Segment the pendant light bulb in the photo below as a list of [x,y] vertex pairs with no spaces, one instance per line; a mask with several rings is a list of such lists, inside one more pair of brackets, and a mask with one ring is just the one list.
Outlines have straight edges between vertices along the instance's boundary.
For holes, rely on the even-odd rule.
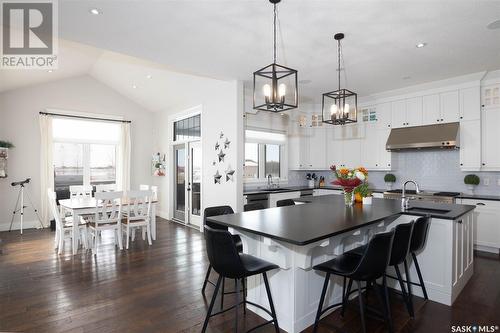
[[271,86],[269,84],[265,84],[263,87],[263,93],[266,98],[270,98],[271,96]]
[[278,88],[278,95],[281,99],[282,98],[286,95],[286,84],[282,83],[281,83]]
[[337,106],[336,104],[332,104],[330,108],[330,115],[332,116],[336,115],[337,111]]
[[344,117],[348,117],[349,113],[349,108],[350,108],[349,104],[346,103],[344,107]]

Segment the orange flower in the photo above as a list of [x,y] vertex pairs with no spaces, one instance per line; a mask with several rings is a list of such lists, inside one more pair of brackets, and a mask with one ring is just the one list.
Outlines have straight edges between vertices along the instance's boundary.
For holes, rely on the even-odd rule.
[[358,168],[357,170],[365,175],[365,176],[368,175],[368,172],[366,168],[362,167],[358,167]]
[[344,176],[348,174],[349,173],[349,169],[345,168],[341,168],[339,171],[340,174]]

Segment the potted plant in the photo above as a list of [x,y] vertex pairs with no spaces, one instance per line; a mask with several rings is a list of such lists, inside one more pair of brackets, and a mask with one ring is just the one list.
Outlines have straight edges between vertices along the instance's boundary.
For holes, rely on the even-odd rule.
[[356,191],[356,196],[360,195],[358,196],[362,199],[360,200],[364,205],[368,205],[372,204],[372,193],[369,189],[368,183],[366,182],[356,188],[355,193]]
[[396,176],[393,174],[389,173],[384,176],[384,180],[386,184],[388,190],[392,190],[393,185],[396,181]]
[[470,194],[474,194],[475,188],[475,186],[479,185],[480,181],[480,179],[477,175],[473,174],[469,174],[464,177],[464,182],[467,186],[468,190],[469,190]]

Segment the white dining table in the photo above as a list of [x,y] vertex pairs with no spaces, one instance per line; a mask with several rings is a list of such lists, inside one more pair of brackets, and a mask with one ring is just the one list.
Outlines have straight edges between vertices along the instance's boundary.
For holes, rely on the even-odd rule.
[[[60,206],[64,208],[65,211],[69,211],[72,215],[73,226],[73,235],[78,235],[78,222],[82,215],[94,214],[96,210],[96,198],[76,198],[59,200]],[[153,240],[156,240],[156,208],[157,200],[153,200],[151,206],[151,236]],[[73,255],[77,254],[77,243],[78,239],[76,236],[72,238],[72,247]],[[124,211],[123,208],[127,206],[128,202],[126,198],[122,198],[122,212]]]

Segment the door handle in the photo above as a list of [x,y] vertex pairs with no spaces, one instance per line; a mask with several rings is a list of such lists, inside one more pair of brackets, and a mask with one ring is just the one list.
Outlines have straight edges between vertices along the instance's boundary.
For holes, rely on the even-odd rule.
[[480,202],[475,205],[479,206],[485,206],[485,204],[481,202]]

